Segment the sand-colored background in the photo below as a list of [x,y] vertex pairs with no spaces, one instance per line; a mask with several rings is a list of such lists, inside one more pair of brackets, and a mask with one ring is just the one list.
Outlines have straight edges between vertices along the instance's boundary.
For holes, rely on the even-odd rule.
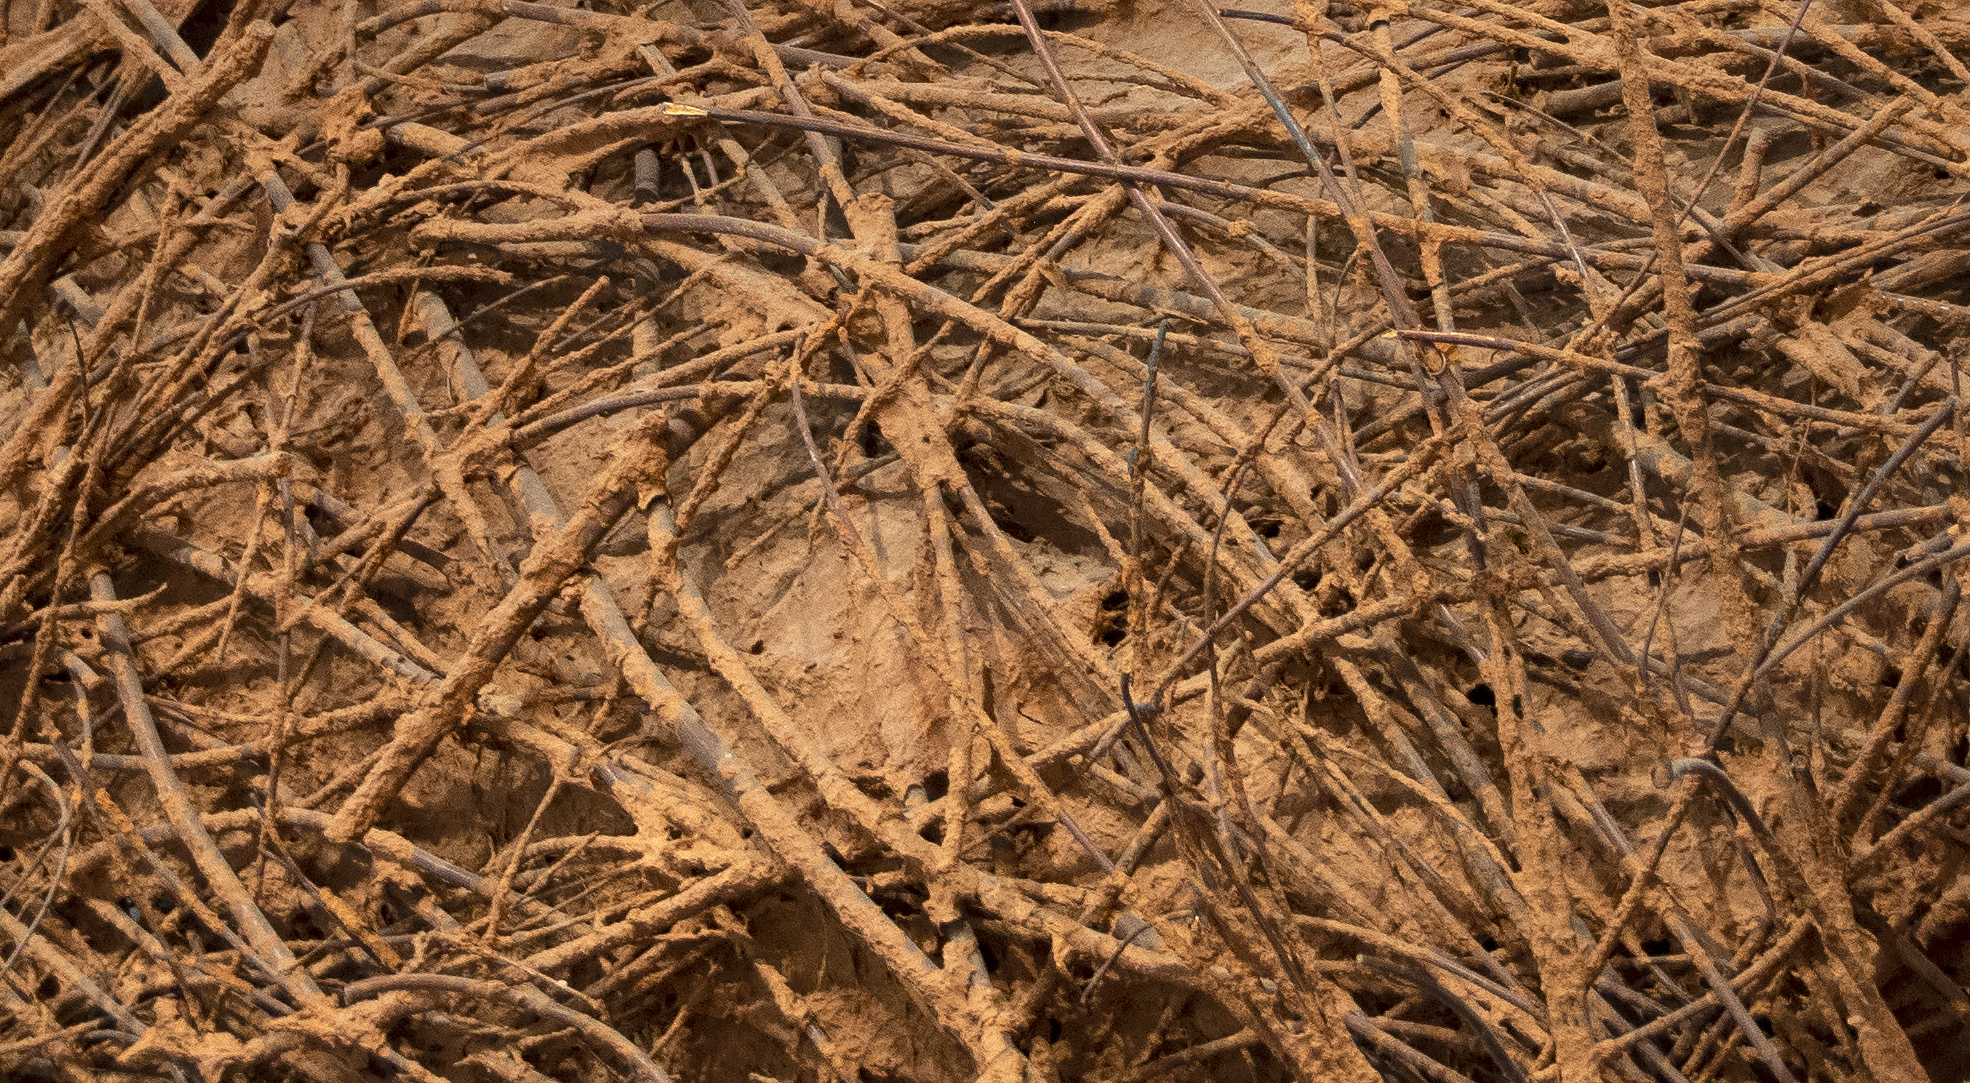
[[239,3],[20,0],[0,6],[0,1078],[23,1079],[870,1080],[1970,1080],[1965,816],[1970,681],[1956,567],[1969,521],[1962,394],[1970,17],[1934,3],[1405,4],[987,3]]

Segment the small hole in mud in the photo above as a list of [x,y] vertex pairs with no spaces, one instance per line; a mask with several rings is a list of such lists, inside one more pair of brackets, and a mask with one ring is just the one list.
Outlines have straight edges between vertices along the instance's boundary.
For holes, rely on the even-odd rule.
[[1879,683],[1885,687],[1896,687],[1902,682],[1903,672],[1898,666],[1888,665],[1883,667]]
[[1127,630],[1119,626],[1112,626],[1103,631],[1099,637],[1104,644],[1110,647],[1119,646],[1127,637]]
[[883,800],[892,796],[893,792],[885,780],[879,777],[861,776],[852,779],[855,786],[869,796],[878,800]]
[[1642,940],[1640,947],[1648,956],[1656,956],[1672,954],[1674,949],[1673,943],[1665,939]]
[[168,895],[158,895],[153,898],[151,902],[152,909],[161,914],[169,914],[174,910],[177,904],[175,899]]
[[1276,520],[1262,520],[1252,524],[1255,533],[1264,538],[1275,539],[1280,535],[1282,524]]
[[1020,542],[1031,544],[1038,536],[1032,531],[1022,524],[1008,517],[1001,517],[994,514],[993,521],[1006,535]]
[[989,940],[980,937],[977,941],[977,947],[980,955],[983,959],[985,964],[985,973],[990,974],[995,972],[999,969],[1000,963],[999,956],[994,950]]
[[327,933],[308,910],[297,907],[288,914],[287,923],[296,936],[306,939],[323,939]]
[[1478,938],[1478,942],[1481,949],[1487,952],[1491,952],[1497,950],[1498,942],[1493,938],[1487,935],[1483,935]]
[[1305,591],[1310,591],[1317,588],[1322,578],[1321,572],[1316,569],[1305,569],[1292,574],[1292,579],[1296,586]]
[[1752,1017],[1754,1022],[1762,1033],[1767,1037],[1773,1036],[1775,1032],[1769,1017],[1762,1014],[1754,1014]]
[[1117,612],[1123,610],[1129,604],[1129,594],[1124,590],[1115,590],[1106,595],[1101,602],[1101,608],[1108,612]]
[[201,58],[209,55],[235,6],[233,0],[206,0],[193,6],[180,25],[180,32],[185,43]]
[[942,770],[931,772],[925,776],[923,783],[927,799],[931,801],[940,800],[949,793],[950,785],[949,772]]
[[10,862],[14,860],[15,856],[15,852],[13,848],[9,846],[0,846],[0,862]]
[[1941,780],[1933,776],[1925,776],[1900,788],[1894,795],[1893,802],[1904,807],[1917,808],[1928,804],[1941,796],[1944,788]]
[[1835,518],[1838,509],[1823,499],[1816,501],[1815,507],[1816,521],[1825,521]]
[[1480,682],[1472,686],[1467,693],[1467,699],[1475,705],[1495,708],[1497,701],[1495,693],[1488,684]]
[[763,654],[764,646],[763,640],[756,640],[748,649],[749,653],[756,656]]

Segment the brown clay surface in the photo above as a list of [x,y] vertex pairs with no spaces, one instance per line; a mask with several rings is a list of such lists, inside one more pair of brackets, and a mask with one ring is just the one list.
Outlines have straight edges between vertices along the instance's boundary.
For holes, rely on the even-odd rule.
[[1970,1078],[1969,657],[1956,563],[1968,553],[1963,389],[1970,11],[1934,2],[1296,4],[762,2],[12,0],[0,19],[0,1078],[31,1080],[1315,1081],[1952,1081]]

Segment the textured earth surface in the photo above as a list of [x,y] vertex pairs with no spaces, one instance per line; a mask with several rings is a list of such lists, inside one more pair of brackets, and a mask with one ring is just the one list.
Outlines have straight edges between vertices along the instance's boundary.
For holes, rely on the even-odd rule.
[[1970,1080],[1969,625],[1955,568],[1970,551],[1970,418],[1960,410],[1970,166],[1970,8],[1883,0],[1432,4],[1127,2],[342,0],[0,0],[0,1078],[36,1080],[1327,1081],[1333,1082]]

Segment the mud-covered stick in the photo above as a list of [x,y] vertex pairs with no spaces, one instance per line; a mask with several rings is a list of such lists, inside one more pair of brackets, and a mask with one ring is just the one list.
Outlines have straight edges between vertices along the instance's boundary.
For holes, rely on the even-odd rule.
[[[1668,766],[1667,779],[1671,784],[1685,775],[1696,775],[1747,822],[1790,902],[1809,917],[1819,929],[1829,966],[1854,992],[1849,1023],[1856,1028],[1867,1071],[1882,1079],[1917,1080],[1924,1074],[1904,1026],[1895,1018],[1869,974],[1866,951],[1879,949],[1878,943],[1858,929],[1844,884],[1809,881],[1810,870],[1825,867],[1824,859],[1776,836],[1726,771],[1710,758],[1690,757],[1673,760]],[[1751,1044],[1781,1081],[1790,1078],[1776,1061],[1778,1052],[1746,1013],[1732,1007],[1733,996],[1726,985],[1718,993]],[[1685,934],[1680,914],[1670,913],[1670,928],[1683,941],[1713,988],[1723,980],[1700,939]],[[1797,827],[1780,820],[1779,828],[1797,832]],[[1794,797],[1793,809],[1803,803]]]
[[[405,423],[406,428],[424,450],[433,479],[445,493],[453,511],[459,515],[484,562],[504,587],[514,587],[513,571],[492,546],[490,525],[469,491],[457,459],[442,454],[443,449],[419,401],[359,296],[326,245],[310,240],[303,247],[319,281],[336,294],[337,305],[348,321],[349,329]],[[278,172],[269,166],[257,178],[275,212],[283,213],[296,202]]]
[[12,328],[22,315],[32,286],[51,262],[69,249],[75,232],[100,214],[144,162],[181,141],[229,91],[256,74],[274,36],[274,28],[262,20],[249,24],[226,52],[206,63],[197,79],[188,80],[183,93],[170,95],[161,107],[138,120],[133,127],[80,171],[0,265],[0,328]]
[[1264,581],[1244,595],[1215,622],[1176,662],[1165,669],[1147,702],[1157,703],[1176,682],[1184,668],[1201,653],[1213,639],[1280,583],[1302,562],[1354,520],[1376,509],[1385,497],[1410,477],[1429,467],[1444,448],[1444,440],[1433,437],[1412,454],[1407,462],[1393,470],[1377,484],[1363,491],[1341,512],[1322,525],[1279,560],[1276,570]]
[[[133,540],[139,545],[229,587],[245,580],[245,591],[269,606],[277,606],[283,593],[278,577],[268,572],[241,573],[221,556],[151,528],[139,528]],[[436,675],[408,656],[382,643],[313,598],[297,594],[291,598],[302,608],[299,620],[306,621],[373,665],[423,685],[436,680]]]
[[1789,637],[1773,649],[1771,656],[1757,667],[1756,676],[1765,677],[1796,650],[1867,602],[1906,582],[1925,576],[1970,555],[1970,544],[1961,544],[1913,564],[1881,580],[1842,602],[1799,632]]
[[[117,1026],[121,1034],[135,1038],[144,1036],[148,1028],[130,1009],[95,981],[50,938],[36,935],[4,908],[0,908],[0,935],[17,945],[23,945],[25,953],[59,981],[64,988],[80,995]],[[17,999],[10,984],[0,988],[8,1002]],[[28,1018],[25,1013],[12,1015],[17,1019]]]
[[[1141,184],[1124,183],[1124,191],[1139,214],[1151,225],[1161,242],[1211,302],[1217,316],[1229,326],[1251,359],[1281,390],[1326,451],[1349,497],[1362,487],[1353,460],[1294,379],[1282,367],[1277,349],[1230,299]],[[1013,8],[1055,92],[1066,105],[1089,144],[1103,161],[1117,166],[1123,162],[1067,80],[1025,0],[1012,0]],[[1400,307],[1407,303],[1370,228],[1364,225],[1357,230],[1364,248],[1376,259],[1392,316],[1399,327],[1410,328],[1418,324],[1414,312]],[[1225,39],[1239,57],[1264,95],[1272,93],[1235,40],[1225,33]],[[1329,194],[1353,223],[1357,219],[1339,189],[1329,185]],[[1206,4],[1205,16],[1223,31],[1212,6]],[[1325,163],[1315,155],[1310,158],[1328,180]],[[1142,429],[1147,443],[1148,422],[1145,418]],[[1294,132],[1290,114],[1281,114]],[[1144,409],[1152,404],[1146,392]]]
[[426,973],[386,975],[353,983],[341,990],[343,1003],[352,1004],[392,991],[401,991],[472,996],[504,1002],[532,1016],[572,1028],[589,1040],[607,1049],[629,1069],[634,1078],[650,1083],[671,1083],[672,1077],[653,1061],[649,1055],[611,1026],[554,1000],[531,984],[508,984],[502,981]]
[[[879,591],[883,593],[891,615],[909,627],[906,609],[892,598],[873,556],[841,506],[834,481],[812,437],[802,399],[802,393],[797,376],[789,381],[790,399],[796,427],[820,479],[823,497],[846,549],[862,564]],[[965,704],[1001,754],[1003,761],[1028,791],[1028,797],[1056,820],[1105,873],[1113,870],[1113,863],[1061,803],[1050,787],[1027,766],[1021,753],[992,718],[973,703]],[[934,670],[953,698],[962,702],[966,699],[963,686],[934,652],[924,651],[917,655]],[[926,642],[925,637],[912,635],[912,642]],[[964,492],[975,500],[975,494],[966,486]]]
[[784,878],[781,869],[756,851],[722,871],[685,884],[676,893],[653,904],[635,908],[618,921],[600,925],[574,939],[530,955],[524,961],[528,968],[554,974],[627,945],[643,943],[714,906],[739,903]]
[[[57,746],[56,756],[78,787],[83,807],[91,811],[111,845],[140,862],[170,896],[178,901],[214,936],[237,953],[239,960],[274,985],[291,984],[291,980],[264,957],[205,902],[204,894],[159,856],[152,842],[108,792],[97,785],[93,771],[84,767],[81,758],[64,746]],[[166,827],[157,832],[157,842],[180,843],[175,827]],[[148,765],[147,757],[135,757],[141,770]],[[273,1002],[282,1012],[288,1010],[277,1001]]]
[[1349,1033],[1385,1059],[1400,1065],[1412,1077],[1448,1083],[1472,1083],[1469,1077],[1430,1057],[1377,1026],[1365,1013],[1354,1011],[1345,1016],[1345,1025]]
[[[741,0],[722,0],[739,29],[745,34],[760,66],[783,103],[797,116],[810,119],[814,114],[798,86],[789,75],[781,58],[775,51]],[[839,141],[810,130],[806,139],[813,158],[819,165],[821,179],[838,207],[846,208],[856,197],[841,166]],[[824,230],[826,222],[824,215],[818,222]]]
[[522,568],[519,582],[481,623],[451,675],[421,696],[416,708],[399,720],[383,755],[338,812],[326,832],[333,841],[348,842],[360,838],[378,819],[384,807],[444,737],[462,723],[474,700],[517,641],[569,579],[576,575],[611,528],[635,503],[644,484],[662,485],[663,432],[646,426],[634,431],[615,455],[613,467],[594,484],[566,525],[536,546]]
[[1778,649],[1784,627],[1803,599],[1811,593],[1819,574],[1839,544],[1887,482],[1928,438],[1955,416],[1958,400],[1953,396],[1945,400],[1918,429],[1909,435],[1898,449],[1874,471],[1860,492],[1849,502],[1832,530],[1827,534],[1804,570],[1787,590],[1781,604],[1773,612],[1763,636],[1732,693],[1731,699],[1711,732],[1711,747],[1715,749],[1750,693],[1755,681],[1765,676],[1797,648],[1863,598],[1873,595],[1872,588],[1832,611]]
[[[1151,464],[1152,429],[1157,387],[1157,365],[1165,342],[1170,320],[1164,317],[1159,323],[1146,360],[1143,393],[1138,411],[1141,421],[1135,446],[1127,456],[1130,468],[1129,547],[1125,576],[1128,594],[1130,650],[1137,657],[1147,639],[1150,615],[1144,593],[1143,553],[1145,481]],[[1227,487],[1227,502],[1237,489],[1234,483]],[[1221,534],[1229,516],[1220,518],[1218,529]]]
[[[494,18],[515,18],[596,31],[636,36],[635,40],[647,42],[659,39],[689,48],[713,46],[712,35],[693,26],[521,0],[417,0],[411,3],[387,5],[385,10],[355,26],[359,36],[371,37],[389,28],[419,18],[442,13],[475,13]],[[859,58],[784,45],[770,45],[773,52],[783,60],[847,69],[863,61]]]
[[1679,934],[1703,978],[1734,1023],[1743,1034],[1766,1067],[1780,1083],[1795,1083],[1796,1078],[1785,1065],[1782,1055],[1758,1026],[1746,1005],[1731,986],[1712,954],[1700,939],[1685,935],[1680,921],[1671,923],[1673,930]]
[[1495,1024],[1475,1009],[1464,999],[1435,978],[1425,966],[1394,966],[1372,957],[1364,957],[1363,961],[1370,967],[1414,983],[1452,1011],[1462,1023],[1465,1030],[1476,1035],[1484,1049],[1506,1079],[1514,1083],[1526,1083],[1526,1077],[1520,1065],[1508,1054]]
[[[974,1029],[963,1024],[964,1010],[949,1011],[951,995],[942,985],[942,971],[836,863],[729,744],[694,714],[676,720],[675,736],[690,755],[723,789],[776,856],[792,867],[832,911],[845,930],[865,945],[928,1012],[964,1043],[978,1062],[980,1077],[1011,1082],[1025,1077],[1026,1059],[1009,1035],[988,1016]],[[670,546],[672,526],[667,508],[657,506],[650,516],[653,549]]]
[[[682,717],[696,717],[696,712],[644,649],[605,580],[591,570],[581,597],[582,614],[635,694],[654,712],[674,727]],[[414,303],[419,318],[434,341],[442,341],[450,352],[460,386],[469,401],[476,402],[493,392],[445,303],[431,291],[419,291]],[[556,500],[523,454],[511,478],[512,488],[532,516],[557,526],[565,522]],[[496,411],[487,417],[495,424],[505,420]]]
[[1859,754],[1852,760],[1827,805],[1833,831],[1844,832],[1851,821],[1859,835],[1853,842],[1860,843],[1886,801],[1900,788],[1908,762],[1900,761],[1887,777],[1877,776],[1892,742],[1898,738],[1906,744],[1921,745],[1930,723],[1907,724],[1909,705],[1917,690],[1931,685],[1924,678],[1939,656],[1945,633],[1953,625],[1962,597],[1962,586],[1958,575],[1946,574],[1941,597],[1930,610],[1927,626],[1919,643],[1899,663],[1901,678],[1871,729]]
[[[144,755],[158,800],[210,889],[230,913],[248,943],[282,978],[289,991],[303,1002],[323,995],[260,909],[201,822],[198,810],[173,768],[148,706],[122,617],[114,608],[99,612],[97,622],[108,664],[133,740]],[[90,575],[91,600],[103,603],[115,603],[116,597],[108,572],[99,570]]]

